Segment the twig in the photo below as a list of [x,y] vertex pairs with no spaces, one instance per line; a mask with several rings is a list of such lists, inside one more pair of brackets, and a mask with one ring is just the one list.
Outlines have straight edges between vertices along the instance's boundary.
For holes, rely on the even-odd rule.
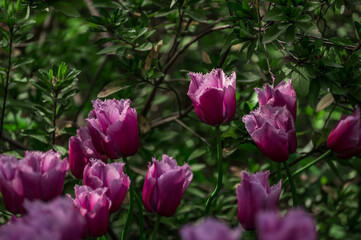
[[273,73],[271,69],[269,60],[268,53],[267,49],[266,44],[263,44],[265,52],[266,59],[268,68],[268,72],[269,72],[273,80],[274,78],[275,80],[275,75]]
[[179,23],[176,34],[174,38],[172,46],[167,57],[167,61],[169,60],[170,56],[172,56],[176,50],[179,44],[179,42],[177,40],[181,32],[181,29],[183,21],[183,10],[182,12],[180,7],[178,10],[179,14]]
[[299,58],[298,58],[294,55],[285,47],[284,46],[281,41],[277,39],[277,41],[280,45],[284,51],[285,51],[293,58],[298,62],[299,60]]
[[231,47],[232,46],[228,47],[228,48],[224,54],[222,58],[218,67],[221,68],[222,68],[223,65],[230,51]]
[[195,42],[197,41],[204,36],[215,31],[217,31],[231,28],[234,26],[228,25],[224,25],[222,26],[221,26],[209,28],[200,33],[194,37],[182,48],[174,54],[172,58],[168,61],[163,70],[163,73],[166,74],[170,68],[180,55],[189,47]]
[[97,80],[103,69],[109,57],[110,56],[105,56],[104,60],[102,62],[99,66],[92,79],[90,83],[90,85],[86,94],[80,106],[79,106],[77,111],[73,119],[73,125],[77,123],[76,122],[86,103],[87,103],[94,88]]
[[202,141],[209,146],[211,146],[211,144],[204,138],[198,134],[189,127],[178,118],[174,120],[180,125],[186,129],[195,136],[199,138]]
[[174,113],[167,117],[163,118],[154,119],[150,124],[150,128],[158,127],[159,126],[165,124],[169,122],[176,121],[174,120],[182,118],[184,117],[190,112],[193,110],[193,105],[190,105],[184,112],[183,114],[182,112],[182,117],[180,117],[179,113]]
[[23,150],[30,150],[30,148],[21,143],[16,141],[17,140],[14,140],[11,138],[3,134],[1,135],[3,136],[1,136],[4,140],[8,142],[12,145],[14,145],[14,146],[19,148]]

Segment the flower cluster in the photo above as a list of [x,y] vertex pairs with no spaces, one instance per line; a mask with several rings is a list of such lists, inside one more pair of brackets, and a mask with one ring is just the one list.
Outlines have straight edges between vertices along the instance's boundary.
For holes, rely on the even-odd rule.
[[[130,100],[126,99],[118,100],[114,99],[102,101],[98,99],[93,102],[93,108],[87,119],[87,126],[78,129],[77,134],[69,139],[69,165],[66,159],[61,159],[60,154],[51,150],[47,152],[25,152],[25,157],[19,160],[10,156],[0,155],[0,190],[6,209],[15,214],[22,214],[21,218],[13,217],[8,224],[0,228],[1,239],[20,239],[19,234],[26,235],[30,239],[66,239],[75,240],[87,237],[98,237],[104,235],[108,229],[110,214],[120,210],[128,191],[134,191],[136,182],[130,178],[129,163],[125,158],[136,154],[139,147],[139,134],[136,109],[130,108]],[[278,204],[282,189],[282,180],[271,187],[269,183],[270,171],[252,173],[242,171],[240,184],[236,188],[236,195],[238,203],[238,221],[245,230],[257,230],[259,240],[317,240],[317,233],[313,217],[301,209],[290,209],[282,219],[278,214]],[[263,89],[256,88],[260,106],[242,118],[247,130],[258,147],[267,157],[276,162],[285,162],[297,147],[295,124],[297,113],[297,100],[296,95],[290,80],[281,82],[274,88],[266,84]],[[188,187],[193,179],[193,174],[188,163],[180,166],[174,158],[164,154],[160,162],[155,158],[149,163],[143,186],[142,199],[143,205],[146,210],[159,216],[172,217],[176,212]],[[188,94],[192,101],[197,115],[202,122],[216,127],[232,120],[236,111],[236,76],[234,71],[228,78],[222,69],[216,69],[205,75],[198,73],[190,73],[191,81]],[[360,111],[358,106],[352,116],[343,116],[328,138],[327,146],[341,158],[348,158],[361,153],[361,132]],[[224,223],[213,218],[206,218],[204,222],[194,225],[185,225],[180,231],[181,239],[186,240],[220,239],[229,240],[239,239],[243,230],[239,228],[231,229]],[[62,193],[65,176],[69,166],[71,172],[75,177],[83,180],[83,185],[75,185],[75,199],[68,195],[64,198],[58,197]],[[123,158],[124,162],[107,163],[109,159]],[[133,201],[131,192],[129,202]],[[216,188],[214,195],[220,190]]]

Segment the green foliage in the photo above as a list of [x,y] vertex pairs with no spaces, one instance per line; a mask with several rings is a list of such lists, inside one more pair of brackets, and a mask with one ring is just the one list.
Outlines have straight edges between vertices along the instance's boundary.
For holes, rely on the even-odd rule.
[[[357,1],[341,0],[281,0],[263,1],[231,0],[227,1],[209,0],[139,0],[117,1],[105,0],[84,1],[2,0],[0,10],[0,79],[1,83],[0,106],[4,110],[3,137],[0,142],[0,152],[18,156],[26,149],[45,151],[52,147],[67,156],[68,137],[76,134],[76,129],[86,124],[84,120],[91,109],[91,100],[98,98],[130,98],[138,113],[141,136],[141,146],[138,153],[130,161],[138,176],[134,177],[136,192],[141,193],[147,164],[152,158],[167,154],[174,157],[179,163],[188,162],[194,172],[194,178],[175,216],[161,221],[159,235],[160,239],[178,239],[178,229],[184,224],[202,218],[204,211],[204,204],[217,182],[216,167],[215,129],[199,121],[186,94],[189,86],[188,72],[208,72],[213,68],[221,67],[228,73],[234,70],[237,74],[237,112],[233,121],[221,127],[224,159],[224,185],[212,208],[212,214],[234,226],[238,225],[235,187],[240,181],[240,171],[246,169],[253,172],[270,169],[272,184],[287,176],[285,171],[260,153],[245,129],[241,117],[258,107],[254,88],[271,83],[274,76],[276,85],[283,79],[291,79],[298,96],[298,115],[296,121],[298,149],[288,162],[292,172],[297,171],[327,151],[326,142],[328,134],[343,114],[350,114],[355,105],[361,105],[361,9]],[[295,179],[301,205],[315,216],[320,239],[357,239],[361,233],[359,212],[361,204],[360,173],[360,156],[341,161],[331,154],[327,158],[298,175]],[[111,216],[111,225],[115,235],[119,236],[125,221],[128,204],[125,200],[121,211]],[[285,184],[279,207],[283,213],[292,206],[289,184]],[[156,217],[144,211],[144,230],[147,237],[151,232]],[[133,240],[139,237],[138,222],[140,214],[136,211],[128,234]],[[72,193],[74,184],[79,182],[68,175],[63,193]],[[0,213],[0,221],[6,222],[6,214]]]

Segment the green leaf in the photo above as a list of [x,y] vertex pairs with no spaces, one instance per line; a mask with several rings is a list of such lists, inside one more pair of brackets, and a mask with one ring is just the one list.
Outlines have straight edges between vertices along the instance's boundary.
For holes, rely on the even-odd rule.
[[297,22],[295,23],[296,27],[297,27],[307,35],[315,37],[321,37],[321,34],[316,25],[315,22],[311,21],[307,22]]
[[175,3],[176,5],[177,0],[172,0],[171,5],[170,3],[170,7],[171,9],[174,5]]
[[306,96],[309,92],[310,80],[307,73],[306,69],[303,67],[298,66],[293,69],[292,78],[292,85],[294,88],[298,96]]
[[194,159],[198,158],[206,153],[207,153],[207,149],[205,148],[198,148],[193,152],[192,152],[188,158],[187,162],[188,161],[190,161]]
[[361,39],[361,24],[358,22],[354,22],[356,35],[359,40]]
[[313,79],[310,83],[310,85],[308,97],[308,101],[311,107],[314,108],[315,108],[317,103],[320,90],[320,85],[317,79]]
[[263,16],[262,20],[265,21],[282,21],[287,20],[287,16],[285,14],[285,8],[283,7],[278,7],[280,8],[275,8],[269,11]]
[[118,81],[112,82],[105,87],[104,88],[97,96],[99,98],[104,98],[110,95],[120,91],[124,89],[132,86],[138,83],[138,81],[132,80],[122,80]]
[[56,2],[54,6],[55,10],[57,10],[61,12],[70,17],[80,17],[80,15],[78,11],[74,8],[72,4],[64,2]]
[[281,34],[285,32],[291,24],[276,24],[272,26],[271,26],[264,35],[263,39],[263,43],[266,44],[271,42],[278,38]]
[[292,44],[294,42],[296,35],[295,29],[296,31],[296,29],[294,25],[292,25],[289,27],[288,28],[285,33],[285,40],[287,43],[288,44]]
[[116,52],[117,49],[121,47],[120,46],[114,45],[112,46],[110,46],[103,49],[97,52],[96,54],[100,55],[101,54],[107,54]]

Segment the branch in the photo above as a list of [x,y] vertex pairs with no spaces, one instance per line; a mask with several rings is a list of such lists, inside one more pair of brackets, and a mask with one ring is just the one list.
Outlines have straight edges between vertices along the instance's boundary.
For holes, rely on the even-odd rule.
[[202,141],[209,146],[211,146],[211,144],[204,138],[198,134],[189,127],[187,125],[177,118],[177,119],[174,120],[180,125],[186,129],[195,136],[199,138]]
[[209,28],[200,33],[191,39],[185,46],[175,53],[165,66],[163,70],[163,73],[166,74],[170,68],[181,54],[189,47],[194,43],[204,36],[215,31],[217,31],[231,28],[234,26],[228,25],[224,25],[222,26],[221,26]]
[[88,101],[93,90],[97,80],[105,65],[109,57],[107,54],[104,59],[101,64],[100,64],[91,81],[87,92],[80,106],[79,106],[77,111],[73,119],[73,125],[77,123],[76,122],[85,105]]

